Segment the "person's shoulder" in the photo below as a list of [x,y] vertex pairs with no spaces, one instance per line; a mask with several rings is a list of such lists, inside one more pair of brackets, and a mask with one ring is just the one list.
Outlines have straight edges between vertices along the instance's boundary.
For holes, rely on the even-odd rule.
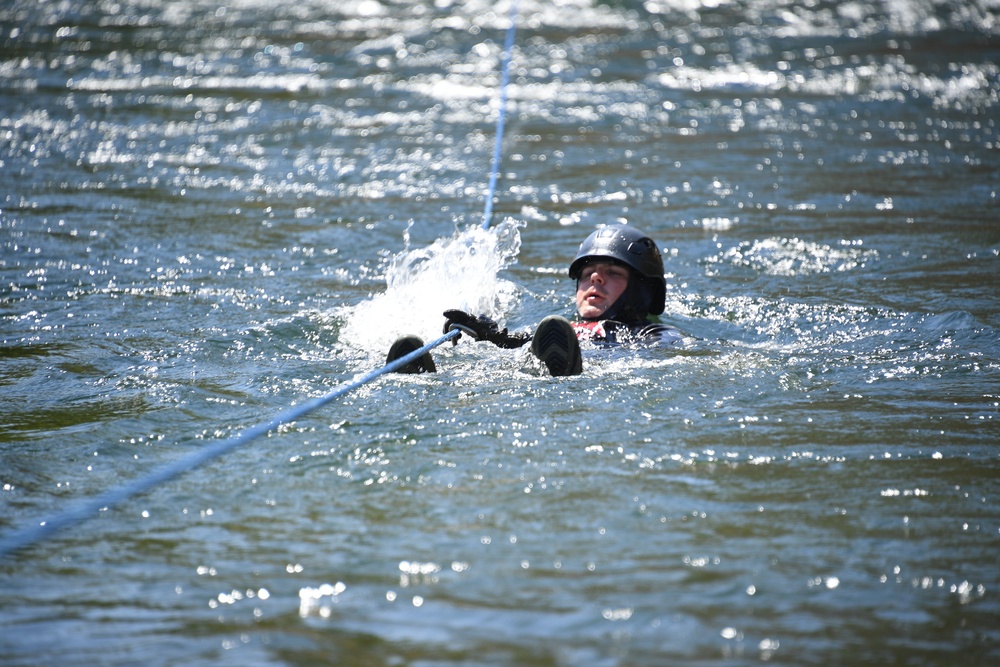
[[634,337],[645,344],[673,345],[678,344],[683,341],[684,336],[679,330],[672,326],[657,322],[644,321],[630,326],[630,331]]

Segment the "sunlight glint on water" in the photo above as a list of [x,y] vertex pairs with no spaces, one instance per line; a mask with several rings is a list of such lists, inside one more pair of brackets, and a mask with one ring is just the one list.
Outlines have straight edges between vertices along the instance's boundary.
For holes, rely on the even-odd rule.
[[997,664],[1000,372],[1000,235],[997,228],[1000,18],[990,0],[850,2],[522,0],[493,229],[480,231],[497,107],[498,64],[508,14],[506,2],[263,2],[15,0],[0,5],[0,533],[126,482],[382,365],[393,337],[439,335],[445,308],[466,308],[528,331],[547,315],[573,312],[567,267],[580,241],[598,224],[623,220],[653,235],[664,251],[668,284],[665,320],[689,334],[689,346],[636,353],[585,346],[581,377],[549,378],[528,353],[465,340],[434,350],[438,374],[382,377],[307,417],[0,564],[0,659],[7,665],[502,665]]

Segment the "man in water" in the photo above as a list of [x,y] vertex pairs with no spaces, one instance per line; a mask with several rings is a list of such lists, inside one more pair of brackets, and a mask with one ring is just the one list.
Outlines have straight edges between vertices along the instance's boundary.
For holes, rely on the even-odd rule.
[[[583,340],[605,345],[671,345],[679,343],[684,337],[675,328],[650,321],[649,316],[661,315],[665,306],[665,282],[662,256],[654,241],[637,229],[624,225],[610,225],[599,228],[583,242],[569,268],[569,276],[576,281],[576,302],[577,318],[572,322],[558,315],[543,318],[534,333],[502,331],[492,319],[455,310],[445,311],[444,332],[456,329],[478,341],[486,340],[502,348],[517,348],[531,342],[531,352],[542,361],[553,376],[576,375],[582,373],[582,360],[579,341]],[[422,341],[413,335],[396,340],[389,352],[388,361],[393,361],[423,346]],[[436,367],[428,353],[398,370],[405,373],[434,372]]]

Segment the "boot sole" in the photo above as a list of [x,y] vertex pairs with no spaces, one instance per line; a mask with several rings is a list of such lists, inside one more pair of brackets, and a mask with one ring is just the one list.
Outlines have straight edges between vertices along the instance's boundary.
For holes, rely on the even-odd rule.
[[578,340],[572,327],[566,319],[558,316],[549,316],[542,320],[533,336],[531,348],[533,354],[545,364],[552,376],[562,376],[577,375],[582,373],[582,358]]

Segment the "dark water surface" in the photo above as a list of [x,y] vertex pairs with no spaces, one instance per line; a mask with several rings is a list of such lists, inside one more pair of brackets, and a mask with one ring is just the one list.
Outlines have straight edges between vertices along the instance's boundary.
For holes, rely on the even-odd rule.
[[477,232],[487,187],[507,5],[476,1],[12,1],[0,10],[0,537],[250,427],[382,364],[388,343],[402,332],[435,338],[447,307],[482,309],[516,328],[572,309],[565,270],[579,242],[599,224],[623,219],[653,235],[666,252],[667,321],[691,336],[685,349],[630,353],[587,349],[582,377],[549,379],[522,353],[465,342],[435,350],[438,375],[383,377],[298,422],[0,561],[0,663],[7,665],[535,665],[810,664],[990,665],[1000,661],[1000,204],[1000,12],[991,0],[851,2],[522,0],[501,175],[491,231]]

